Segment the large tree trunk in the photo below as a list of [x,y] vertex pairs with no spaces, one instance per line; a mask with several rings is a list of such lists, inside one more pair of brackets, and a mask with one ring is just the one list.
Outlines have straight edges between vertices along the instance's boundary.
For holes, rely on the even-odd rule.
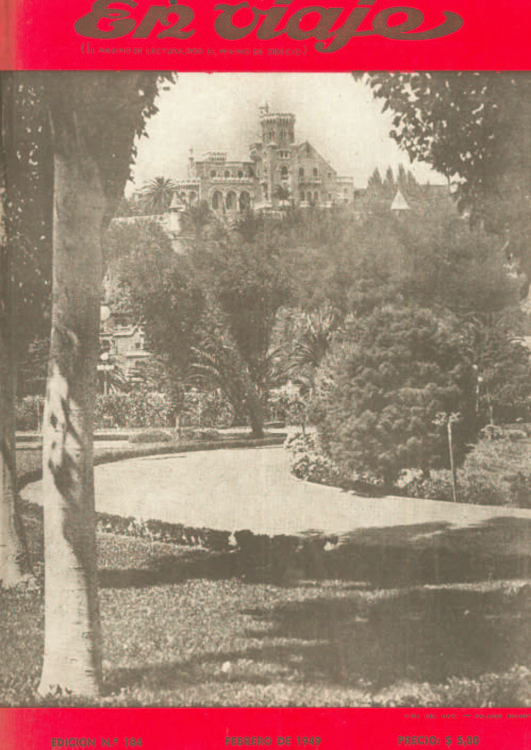
[[249,419],[253,436],[257,438],[262,438],[264,434],[264,412],[257,387],[252,378],[247,364],[243,358],[232,335],[227,330],[226,335],[229,340],[237,362],[239,377],[244,395],[245,401],[245,406]]
[[12,91],[12,73],[3,73],[0,79],[0,109],[2,121],[0,148],[0,368],[0,571],[0,585],[5,587],[16,585],[27,580],[31,572],[26,546],[16,486],[15,403],[15,383],[14,320],[13,297],[14,287],[11,243],[7,229],[7,197],[8,151],[10,142],[9,129],[11,121],[10,110]]
[[106,204],[99,172],[80,133],[74,109],[64,104],[51,112],[54,134],[54,219],[52,336],[43,430],[43,456],[45,559],[45,638],[44,661],[39,693],[70,692],[76,695],[93,696],[99,693],[101,678],[101,634],[97,587],[97,573],[93,471],[93,418],[99,345],[99,316],[102,275],[101,238]]
[[245,403],[249,418],[253,437],[262,438],[264,434],[264,414],[257,387],[251,378],[246,364],[242,362],[242,370],[241,372],[242,382],[245,394]]

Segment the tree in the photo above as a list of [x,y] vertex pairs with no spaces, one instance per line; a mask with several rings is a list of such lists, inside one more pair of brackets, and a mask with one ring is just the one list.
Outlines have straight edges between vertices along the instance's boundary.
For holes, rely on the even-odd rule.
[[285,186],[279,184],[274,187],[273,196],[279,203],[281,207],[285,207],[289,201],[290,197],[290,193],[289,189]]
[[[191,254],[202,287],[218,308],[225,320],[228,331],[235,344],[242,363],[242,370],[249,385],[253,384],[266,397],[268,388],[267,375],[269,367],[268,354],[271,335],[278,310],[291,299],[291,282],[279,250],[279,238],[275,234],[274,225],[256,223],[251,215],[234,230],[220,228],[216,236],[203,242],[197,242],[192,245]],[[248,399],[255,397],[248,392]]]
[[379,169],[376,167],[369,177],[368,180],[367,186],[369,190],[380,191],[382,188],[383,183],[381,175]]
[[[216,270],[213,265],[198,267],[196,254],[178,255],[172,251],[170,241],[162,229],[155,222],[113,228],[109,238],[108,249],[110,255],[122,258],[110,269],[116,276],[118,295],[122,299],[126,296],[129,306],[143,323],[149,349],[159,357],[159,367],[165,366],[166,372],[164,382],[172,384],[169,394],[178,414],[183,405],[184,387],[195,381],[213,388],[222,388],[238,416],[246,409],[254,434],[261,435],[263,430],[263,411],[249,368],[230,329],[230,322],[216,297],[212,272]],[[190,240],[192,244],[202,247],[213,241],[207,230],[208,224],[204,208],[187,211],[190,223],[194,228]],[[226,232],[214,222],[209,226],[215,237]]]
[[92,433],[99,341],[99,319],[102,273],[102,234],[123,191],[134,153],[134,139],[143,133],[145,120],[156,111],[157,74],[142,72],[55,72],[42,75],[43,94],[49,111],[54,172],[53,257],[53,298],[51,344],[43,432],[43,479],[45,498],[44,530],[45,536],[45,648],[39,694],[61,691],[84,695],[98,694],[101,676],[101,639],[97,585]]
[[11,73],[4,72],[0,76],[0,113],[1,119],[0,142],[0,472],[1,476],[0,493],[0,584],[5,587],[16,585],[28,578],[30,568],[17,493],[16,480],[15,414],[14,409],[15,393],[14,285],[13,240],[7,225],[10,199],[8,192],[12,165],[12,136],[10,132],[13,114],[13,78]]
[[481,221],[488,230],[503,236],[507,251],[520,257],[527,275],[531,279],[531,255],[528,248],[528,236],[531,219],[531,76],[522,73],[423,72],[419,73],[369,73],[368,80],[375,96],[384,100],[384,108],[394,112],[392,136],[411,158],[427,162],[454,184],[456,198],[461,210],[470,212],[472,221]]
[[448,313],[436,315],[432,311],[416,307],[386,306],[352,324],[343,341],[336,344],[318,376],[316,419],[323,446],[337,465],[347,470],[392,483],[405,468],[418,468],[426,472],[431,468],[449,465],[447,433],[437,421],[440,413],[461,415],[454,429],[455,450],[458,462],[464,458],[466,447],[476,436],[482,424],[476,413],[474,391],[476,380],[472,362],[469,358],[459,319]]
[[158,358],[156,364],[150,368],[149,379],[153,383],[157,372],[160,384],[172,403],[176,416],[180,414],[184,404],[184,388],[191,376],[192,347],[199,346],[201,325],[206,304],[205,297],[197,281],[195,271],[188,257],[176,254],[172,249],[170,239],[156,222],[141,223],[113,226],[106,237],[106,248],[109,264],[107,275],[107,295],[109,304],[116,309],[117,304],[133,313],[143,326],[148,349]]
[[172,179],[159,176],[153,179],[144,185],[141,192],[144,209],[153,214],[161,214],[167,211],[170,205],[176,190],[176,184]]
[[315,378],[319,367],[328,353],[337,335],[339,327],[343,321],[343,316],[328,304],[314,312],[305,314],[302,323],[293,341],[287,341],[283,344],[285,349],[283,370],[284,376],[294,381],[301,388],[301,393],[309,402],[313,399],[315,387]]
[[[38,390],[44,394],[43,377],[35,378],[37,370],[42,374],[42,361],[34,356],[43,341],[49,343],[51,291],[52,167],[48,158],[49,140],[49,128],[39,75],[25,72],[24,76],[14,75],[14,81],[4,85],[6,92],[12,90],[9,116],[8,181],[4,213],[12,257],[11,261],[15,283],[14,310],[13,361],[16,365],[16,393]],[[28,373],[33,383],[28,382]]]

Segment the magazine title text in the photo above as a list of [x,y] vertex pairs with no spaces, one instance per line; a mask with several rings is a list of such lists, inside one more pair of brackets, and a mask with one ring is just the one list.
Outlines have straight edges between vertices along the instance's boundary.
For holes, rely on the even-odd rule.
[[[424,12],[416,7],[404,6],[378,8],[378,0],[363,0],[348,7],[329,7],[314,4],[302,7],[288,0],[277,0],[268,8],[257,8],[248,0],[235,3],[218,3],[214,8],[217,15],[213,23],[214,30],[221,39],[234,42],[254,37],[259,41],[269,41],[285,35],[291,41],[313,43],[316,51],[322,53],[332,53],[342,49],[354,38],[372,36],[398,41],[421,41],[438,39],[454,33],[463,26],[463,17],[452,11],[441,12],[435,22],[426,20]],[[115,39],[127,37],[134,39],[164,39],[187,40],[193,37],[201,23],[192,6],[183,4],[151,4],[145,11],[136,0],[95,0],[90,11],[75,22],[74,29],[81,36],[91,39]]]

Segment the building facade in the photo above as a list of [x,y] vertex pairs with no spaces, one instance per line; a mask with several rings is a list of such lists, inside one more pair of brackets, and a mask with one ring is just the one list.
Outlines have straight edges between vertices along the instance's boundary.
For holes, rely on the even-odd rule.
[[330,207],[334,205],[352,202],[354,193],[353,177],[340,177],[336,171],[309,142],[296,143],[295,134],[295,115],[290,113],[271,113],[267,105],[259,109],[261,139],[249,146],[249,159],[241,161],[228,161],[226,152],[208,152],[200,159],[196,159],[191,152],[188,165],[188,175],[186,179],[176,181],[178,199],[184,204],[191,205],[199,201],[206,201],[213,211],[223,214],[243,212],[251,208],[262,211],[277,210],[290,206],[308,207],[313,206]]

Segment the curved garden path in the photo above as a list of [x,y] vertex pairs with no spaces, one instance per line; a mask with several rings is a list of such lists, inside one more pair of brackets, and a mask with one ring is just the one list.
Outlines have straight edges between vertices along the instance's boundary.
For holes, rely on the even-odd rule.
[[[470,505],[396,497],[372,498],[359,497],[343,490],[298,481],[289,474],[288,454],[280,447],[247,449],[224,449],[137,458],[96,467],[96,505],[98,511],[146,520],[155,519],[197,528],[204,527],[226,531],[250,530],[255,533],[274,535],[317,531],[329,534],[347,534],[363,528],[418,527],[420,535],[438,534],[437,528],[456,529],[500,521],[520,519],[527,526],[531,520],[531,510]],[[21,494],[25,500],[42,503],[42,482],[36,482],[25,487]]]

